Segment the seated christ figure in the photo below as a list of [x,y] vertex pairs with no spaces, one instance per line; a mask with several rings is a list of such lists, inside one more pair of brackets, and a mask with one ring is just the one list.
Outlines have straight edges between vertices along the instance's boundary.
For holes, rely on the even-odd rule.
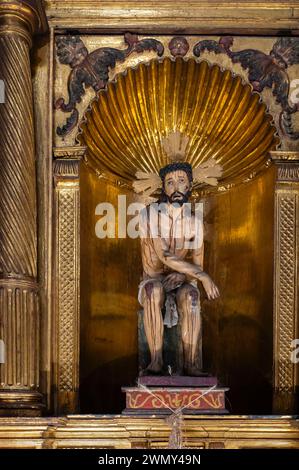
[[161,168],[158,175],[137,172],[138,181],[133,185],[136,192],[142,193],[146,197],[161,190],[158,200],[147,205],[141,213],[140,225],[141,229],[141,246],[143,270],[143,278],[140,284],[138,298],[144,310],[143,320],[145,333],[149,348],[151,359],[144,373],[161,374],[163,367],[163,346],[164,326],[172,327],[180,321],[181,338],[183,347],[183,366],[185,375],[198,376],[202,374],[201,355],[199,349],[199,340],[201,332],[200,294],[197,284],[200,280],[209,300],[216,299],[219,295],[218,288],[210,277],[203,269],[203,248],[202,221],[196,216],[196,212],[190,203],[188,204],[194,182],[217,185],[217,177],[221,175],[221,167],[212,159],[193,170],[184,157],[189,138],[176,131],[163,140],[162,144],[165,152],[171,163]]

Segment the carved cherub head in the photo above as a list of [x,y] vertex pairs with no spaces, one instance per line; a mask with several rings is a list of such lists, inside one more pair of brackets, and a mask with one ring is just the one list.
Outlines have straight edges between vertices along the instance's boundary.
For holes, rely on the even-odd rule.
[[84,60],[88,54],[88,51],[81,39],[77,36],[63,36],[61,37],[57,37],[56,41],[57,53],[59,60],[62,64],[66,64],[73,68],[81,64]]

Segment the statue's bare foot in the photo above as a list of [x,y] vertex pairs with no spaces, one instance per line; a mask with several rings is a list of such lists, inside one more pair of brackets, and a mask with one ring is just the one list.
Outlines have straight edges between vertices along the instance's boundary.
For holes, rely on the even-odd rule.
[[188,367],[184,369],[185,375],[188,376],[198,377],[202,376],[206,376],[209,375],[198,368],[194,367]]
[[156,375],[154,374],[160,374],[162,371],[162,364],[154,362],[151,362],[145,370],[145,373]]

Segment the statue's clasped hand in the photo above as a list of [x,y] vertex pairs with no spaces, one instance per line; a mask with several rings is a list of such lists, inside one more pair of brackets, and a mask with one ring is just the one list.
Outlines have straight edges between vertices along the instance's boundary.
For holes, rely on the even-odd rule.
[[163,281],[163,286],[166,292],[169,292],[179,287],[184,283],[186,279],[186,275],[182,273],[174,272],[172,272],[165,277]]

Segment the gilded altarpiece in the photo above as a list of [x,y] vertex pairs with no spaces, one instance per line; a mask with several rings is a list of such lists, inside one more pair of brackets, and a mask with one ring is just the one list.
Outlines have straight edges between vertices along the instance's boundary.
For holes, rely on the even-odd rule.
[[[226,166],[226,176],[217,193],[197,195],[204,201],[206,234],[205,261],[207,268],[218,280],[223,296],[214,306],[204,302],[204,341],[205,361],[209,368],[230,385],[232,408],[236,412],[270,413],[272,409],[272,367],[274,358],[276,398],[283,390],[294,397],[296,380],[294,373],[285,384],[277,377],[283,377],[285,360],[291,353],[291,338],[296,338],[296,307],[292,311],[288,336],[281,332],[286,322],[279,317],[283,309],[273,299],[273,281],[275,272],[275,292],[278,287],[276,254],[279,234],[276,229],[281,219],[274,206],[277,202],[276,164],[279,160],[279,152],[290,149],[292,158],[287,165],[295,168],[297,113],[286,105],[286,81],[295,80],[298,68],[293,57],[288,58],[290,65],[283,72],[278,60],[289,39],[242,37],[189,36],[179,37],[152,35],[146,36],[127,33],[121,36],[55,36],[54,97],[56,109],[54,116],[55,146],[71,146],[77,143],[87,147],[81,175],[81,247],[81,405],[85,412],[122,410],[120,387],[125,381],[133,383],[137,367],[137,303],[135,295],[141,270],[135,269],[124,276],[127,266],[140,259],[137,240],[97,240],[94,235],[95,209],[99,202],[109,201],[117,208],[118,195],[126,194],[129,202],[134,200],[129,181],[122,174],[122,165],[111,161],[120,133],[131,135],[138,149],[138,136],[154,132],[153,125],[144,115],[137,101],[141,97],[141,106],[148,99],[148,109],[154,113],[156,106],[166,110],[159,125],[168,127],[177,125],[188,128],[188,116],[172,103],[170,95],[181,100],[180,90],[184,89],[184,100],[196,100],[201,110],[196,118],[202,121],[201,130],[213,140],[213,133],[225,122],[229,130],[232,117],[215,97],[228,92],[220,90],[228,85],[219,78],[224,72],[240,79],[243,87],[248,83],[272,116],[277,132],[277,141],[272,147],[272,156],[257,157],[257,162],[243,159],[230,174],[229,162]],[[80,54],[92,62],[97,78],[91,83],[83,61],[82,72],[87,87],[80,89],[78,81]],[[193,71],[201,64],[212,68],[200,98],[201,75]],[[259,68],[268,67],[274,56],[272,72],[262,77]],[[236,125],[242,118],[242,98],[238,98],[240,117],[235,117]],[[114,88],[106,96],[102,91],[111,81]],[[273,336],[284,338],[273,348]],[[220,160],[225,163],[227,150],[224,146]],[[170,84],[169,94],[163,90],[163,81]],[[77,53],[75,67],[72,61],[72,47]],[[236,94],[233,82],[231,87],[232,101]],[[254,118],[254,108],[249,107],[247,112]],[[158,95],[154,105],[151,93]],[[292,46],[296,52],[297,43],[295,38]],[[120,341],[124,334],[129,341]],[[127,174],[134,171],[128,165]],[[283,405],[275,399],[278,408]],[[140,159],[144,153],[140,146]],[[169,115],[177,115],[167,121]],[[114,136],[113,124],[117,129]]]
[[[34,29],[44,32],[41,22],[24,35],[17,26],[11,39],[7,35],[9,29],[0,26],[1,63],[8,79],[22,68],[24,96],[16,105],[16,89],[9,103],[20,123],[13,168],[0,162],[0,233],[4,241],[18,218],[24,229],[14,245],[29,256],[17,256],[17,250],[1,251],[0,301],[3,309],[0,325],[0,339],[13,339],[7,355],[18,359],[0,365],[2,410],[13,409],[15,415],[66,415],[70,413],[120,413],[124,406],[120,386],[133,384],[138,372],[137,321],[137,289],[141,271],[139,242],[128,238],[100,239],[95,236],[96,208],[100,202],[110,202],[117,208],[119,195],[125,195],[128,203],[136,201],[131,185],[135,169],[157,159],[155,136],[178,127],[203,135],[194,139],[194,148],[212,152],[220,129],[227,129],[227,141],[239,151],[233,154],[225,143],[215,150],[226,171],[217,191],[198,191],[196,198],[204,202],[205,232],[205,265],[220,287],[221,299],[213,305],[203,301],[204,343],[204,362],[208,371],[218,375],[231,389],[228,408],[232,414],[295,414],[298,389],[298,364],[291,362],[292,341],[298,337],[298,219],[299,112],[297,108],[296,81],[299,75],[298,8],[260,6],[259,13],[246,4],[240,19],[228,5],[208,8],[193,4],[189,15],[165,0],[155,7],[150,21],[140,2],[132,2],[131,13],[120,5],[101,5],[101,19],[93,0],[86,8],[86,2],[63,2],[48,1],[47,6],[48,34],[35,38],[29,71],[29,50]],[[89,428],[96,438],[88,445],[120,447],[166,447],[165,423],[160,420],[136,424],[129,418],[114,418],[112,435],[107,439],[107,422],[96,423],[81,416],[44,422],[42,417],[29,446],[42,447],[87,446],[75,437],[72,430]],[[264,435],[264,446],[271,446],[273,435],[268,436],[263,421],[255,420],[251,431],[235,440],[234,436],[239,425],[246,426],[246,418],[216,418],[218,432],[213,436],[213,420],[202,421],[205,435],[196,431],[197,419],[186,418],[187,440],[191,447],[252,447]],[[281,446],[297,446],[298,431],[291,418],[271,423]],[[8,191],[7,178],[25,179],[27,191],[19,194],[27,211],[8,216],[7,208],[18,199]],[[12,137],[5,122],[0,121],[1,151],[13,161]],[[274,139],[255,136],[255,122],[264,128],[275,126]],[[2,57],[9,56],[11,48],[20,54],[19,63],[4,62]],[[252,129],[252,143],[259,152],[241,145]],[[33,109],[32,126],[23,122],[24,113]],[[8,422],[2,422],[0,432],[5,447]],[[14,301],[15,326],[6,312]],[[28,298],[22,304],[28,315],[28,322],[19,307],[21,296]],[[16,404],[21,396],[26,412],[18,411]],[[130,148],[133,163],[126,163],[126,147]],[[34,145],[36,150],[36,191],[34,179]],[[12,437],[16,446],[23,447],[18,437]],[[24,263],[19,270],[15,267],[20,258]],[[286,429],[292,442],[284,441]],[[248,132],[240,125],[247,120]],[[28,363],[32,374],[25,377]]]

